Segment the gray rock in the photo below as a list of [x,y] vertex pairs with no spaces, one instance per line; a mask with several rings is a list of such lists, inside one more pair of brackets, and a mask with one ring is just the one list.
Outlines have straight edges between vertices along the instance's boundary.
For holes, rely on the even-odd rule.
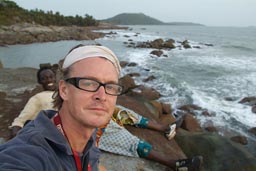
[[156,163],[158,162],[154,162],[144,159],[140,158],[123,156],[114,154],[108,153],[103,152],[101,157],[100,159],[100,163],[109,171],[164,171],[166,170],[166,166]]
[[236,143],[232,142],[231,140],[226,137],[221,136],[215,133],[189,133],[183,130],[179,130],[176,135],[175,139],[181,147],[188,157],[198,154],[202,155],[204,159],[204,167],[203,171],[256,171],[256,159],[243,145]]

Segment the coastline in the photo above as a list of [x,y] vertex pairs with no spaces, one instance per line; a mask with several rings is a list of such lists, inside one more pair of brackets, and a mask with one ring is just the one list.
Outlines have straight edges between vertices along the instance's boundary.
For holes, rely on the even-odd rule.
[[[237,171],[247,167],[247,171],[254,171],[256,167],[256,158],[240,143],[234,142],[227,137],[219,135],[215,132],[205,130],[201,128],[198,122],[192,115],[193,105],[189,105],[183,108],[183,112],[186,112],[186,116],[181,126],[177,131],[175,138],[169,141],[160,133],[145,129],[141,129],[130,126],[125,126],[129,131],[140,138],[147,141],[165,157],[176,159],[182,158],[182,156],[191,157],[196,154],[201,154],[204,158],[204,171],[213,170],[228,170]],[[9,136],[8,126],[19,113],[22,109],[29,98],[41,90],[38,86],[34,77],[36,73],[37,69],[33,68],[18,68],[12,69],[8,68],[0,69],[0,82],[5,86],[5,92],[1,87],[0,96],[0,102],[2,106],[0,110],[1,116],[1,122],[0,135],[1,139]],[[119,97],[117,103],[135,111],[143,116],[162,122],[170,122],[174,120],[171,114],[171,104],[163,104],[157,101],[159,97],[160,93],[154,90],[149,87],[139,86],[135,84],[133,78],[128,74],[120,79],[121,84],[126,86],[127,93]],[[101,159],[101,163],[109,170],[118,171],[121,167],[128,171],[138,171],[143,170],[147,171],[158,170],[166,170],[165,166],[161,165],[157,163],[140,158],[132,158],[103,152]],[[219,164],[225,162],[225,165]],[[141,91],[137,91],[138,87]]]
[[26,44],[42,42],[53,42],[63,40],[92,40],[106,36],[105,35],[105,33],[97,32],[93,32],[93,30],[119,29],[127,29],[127,27],[121,27],[119,26],[106,23],[100,23],[99,26],[82,27],[74,26],[44,26],[36,24],[24,23],[13,24],[15,25],[5,26],[0,26],[0,46],[4,46],[18,44]]
[[[247,153],[239,152],[239,156],[236,151],[243,151],[245,147],[240,144],[233,145],[233,143],[229,141],[229,137],[224,137],[220,136],[213,130],[188,130],[190,124],[182,126],[184,127],[178,132],[176,138],[171,142],[167,142],[164,140],[162,135],[157,134],[157,136],[151,134],[153,133],[134,129],[128,127],[128,129],[136,135],[152,142],[159,149],[164,142],[170,146],[177,142],[181,149],[188,157],[196,153],[201,154],[205,157],[206,163],[206,168],[203,170],[210,170],[217,167],[214,161],[221,163],[228,160],[231,166],[218,166],[219,170],[227,170],[232,167],[232,161],[236,161],[241,164],[241,168],[237,165],[237,170],[248,166],[251,170],[255,169],[255,165],[250,163],[255,162],[255,157],[246,152]],[[3,109],[9,108],[9,111],[0,111],[3,116],[1,120],[7,124],[13,120],[7,120],[19,113],[19,109],[22,109],[27,99],[38,90],[34,78],[35,68],[18,68],[16,69],[2,69],[0,72],[0,78],[3,78],[1,73],[5,73],[6,79],[1,81],[7,88],[7,92],[0,92],[1,102],[4,106]],[[157,98],[149,99],[144,96],[149,94],[148,89],[144,89],[141,94],[136,94],[137,92],[134,87],[130,87],[130,92],[120,99],[124,101],[119,101],[119,103],[142,114],[150,117],[149,113],[153,114],[152,118],[160,119],[159,113],[163,111],[163,108],[156,108],[160,105],[157,102]],[[189,114],[187,120],[192,120],[194,124],[198,122],[193,117],[193,115]],[[184,107],[184,111],[191,112],[196,109],[188,105],[186,110]],[[121,168],[118,165],[123,163],[130,158],[126,158],[118,163],[112,162],[118,166],[114,168]],[[117,159],[106,157],[105,161],[107,164],[109,160],[117,161]],[[142,169],[146,170],[150,167],[145,164],[139,164],[143,166]],[[12,91],[11,89],[17,90],[15,94],[8,94]],[[238,160],[242,155],[245,160],[241,162]],[[165,157],[169,157],[173,155],[169,150],[169,154]],[[22,74],[23,70],[28,70],[27,73]],[[13,78],[14,74],[16,79],[12,80],[7,78]],[[210,154],[208,151],[209,148],[213,149]],[[103,28],[89,28],[93,30]],[[141,163],[142,159],[136,159]],[[132,78],[130,79],[128,75],[126,78],[132,80]],[[128,83],[125,83],[125,85],[132,85]],[[218,156],[217,154],[221,154],[223,156]],[[135,167],[139,170],[141,167]],[[164,169],[155,169],[159,171]],[[116,156],[114,157],[120,158],[120,156]],[[1,130],[6,128],[1,127]],[[155,106],[151,104],[158,104]],[[160,141],[155,142],[156,139]],[[23,85],[21,87],[21,81]],[[157,95],[157,93],[153,95]]]

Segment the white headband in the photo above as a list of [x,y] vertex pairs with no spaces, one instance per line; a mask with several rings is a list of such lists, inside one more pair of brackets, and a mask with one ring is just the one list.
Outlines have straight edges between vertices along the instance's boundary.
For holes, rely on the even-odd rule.
[[82,46],[77,48],[73,50],[65,57],[62,68],[65,69],[67,68],[76,62],[86,58],[95,57],[101,57],[105,58],[111,62],[112,62],[119,76],[120,74],[121,68],[119,62],[119,61],[115,54],[108,48],[103,46],[98,46],[94,45],[92,46]]

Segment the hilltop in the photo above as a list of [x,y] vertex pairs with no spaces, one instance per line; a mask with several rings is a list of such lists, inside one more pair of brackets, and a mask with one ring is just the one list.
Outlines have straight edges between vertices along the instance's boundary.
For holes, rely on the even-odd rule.
[[75,15],[77,16],[64,16],[58,12],[48,11],[44,11],[39,9],[35,9],[31,10],[24,9],[19,6],[14,2],[10,0],[0,0],[0,26],[3,25],[8,26],[6,25],[11,25],[19,23],[27,23],[40,25],[45,26],[82,26],[80,27],[96,26],[96,27],[106,22],[110,24],[119,25],[202,25],[197,23],[187,22],[168,22],[166,23],[157,19],[153,18],[142,13],[123,13],[107,19],[101,20],[97,20],[92,16],[86,14],[83,16]]
[[117,15],[111,18],[107,18],[109,19],[101,20],[103,21],[114,24],[123,25],[164,25],[165,23],[161,21],[145,15],[146,14],[140,13],[123,13],[118,15]]
[[122,13],[110,18],[102,20],[101,21],[107,22],[112,24],[123,25],[187,25],[202,26],[204,25],[196,23],[188,22],[163,22],[159,20],[146,15],[142,13]]
[[0,25],[11,25],[19,23],[24,23],[39,24],[45,26],[55,25],[56,26],[74,26],[72,25],[81,26],[97,26],[99,25],[98,21],[91,16],[87,14],[85,14],[83,18],[83,16],[76,15],[75,17],[73,16],[65,16],[59,13],[60,12],[53,13],[53,11],[48,11],[46,12],[42,10],[38,9],[32,10],[28,10],[24,9],[19,6],[14,2],[9,0],[0,0]]

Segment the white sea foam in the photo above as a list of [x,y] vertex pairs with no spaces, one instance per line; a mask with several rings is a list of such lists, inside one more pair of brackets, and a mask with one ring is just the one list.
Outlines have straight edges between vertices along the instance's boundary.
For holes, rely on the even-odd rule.
[[[175,26],[132,26],[133,30],[105,30],[104,32],[108,33],[112,32],[118,34],[108,34],[105,38],[97,39],[96,41],[113,49],[121,59],[130,62],[135,62],[139,65],[135,67],[127,67],[121,72],[124,74],[130,72],[137,72],[142,73],[141,78],[135,78],[137,82],[142,83],[141,79],[153,74],[157,79],[143,84],[150,86],[156,89],[164,95],[160,100],[171,103],[174,108],[184,104],[194,103],[214,113],[212,117],[197,116],[201,122],[205,123],[210,120],[216,125],[228,129],[236,130],[242,134],[246,134],[248,128],[255,127],[256,115],[251,112],[249,106],[239,104],[238,100],[247,96],[255,96],[256,88],[256,57],[254,49],[256,49],[256,44],[251,42],[255,38],[247,28],[240,29],[234,28],[203,27]],[[0,47],[0,58],[4,66],[13,68],[26,66],[33,67],[37,67],[46,60],[51,63],[56,63],[59,59],[63,57],[68,50],[75,45],[81,43],[85,43],[88,41],[63,41],[59,42],[43,43],[24,45],[16,45],[7,47]],[[200,45],[201,49],[195,48],[190,49],[176,48],[168,51],[164,49],[164,53],[168,54],[167,58],[163,57],[157,58],[150,56],[150,52],[154,49],[133,48],[129,48],[122,42],[128,42],[130,38],[134,43],[138,42],[154,40],[158,38],[167,39],[174,38],[178,47],[183,40],[188,40],[192,46]],[[235,97],[236,101],[226,101],[224,97]],[[204,46],[203,43],[209,43],[214,46]],[[37,56],[34,55],[34,49],[37,49]],[[46,52],[45,49],[55,49]],[[143,27],[147,29],[140,29]]]
[[143,34],[125,30],[111,30],[107,31],[104,31],[104,33],[113,33],[115,34],[110,34],[103,38],[104,39],[112,39],[112,40],[114,39],[118,41],[122,41],[124,42],[129,40],[129,39],[135,42],[138,42],[151,41],[155,39],[159,38],[161,37],[147,34]]
[[231,128],[237,127],[234,124],[234,120],[237,122],[247,126],[250,128],[255,126],[256,124],[256,115],[251,112],[251,106],[247,106],[242,104],[240,104],[236,101],[227,101],[227,100],[212,96],[209,96],[203,92],[197,91],[193,91],[193,96],[194,103],[204,108],[208,109],[209,112],[213,112],[216,114],[210,117],[198,116],[202,123],[206,122],[209,120],[213,121],[216,127],[217,126],[225,127],[227,126]]

